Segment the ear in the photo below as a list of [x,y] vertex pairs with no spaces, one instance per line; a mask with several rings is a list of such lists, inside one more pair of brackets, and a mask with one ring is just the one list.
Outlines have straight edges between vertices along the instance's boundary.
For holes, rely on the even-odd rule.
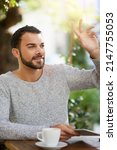
[[17,48],[13,48],[12,51],[13,56],[17,58],[18,58],[20,54],[19,55],[19,50]]

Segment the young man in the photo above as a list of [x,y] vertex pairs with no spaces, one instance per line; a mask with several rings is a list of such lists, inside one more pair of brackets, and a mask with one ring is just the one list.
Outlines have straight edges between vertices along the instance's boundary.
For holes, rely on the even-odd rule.
[[56,127],[61,129],[61,140],[67,140],[72,136],[77,135],[72,127],[68,125],[68,108],[67,108],[69,96],[71,90],[76,90],[95,87],[99,85],[99,45],[95,33],[89,28],[85,30],[82,29],[82,23],[80,20],[79,28],[74,30],[80,41],[81,45],[88,51],[95,64],[96,68],[89,70],[80,70],[67,65],[45,65],[45,57],[44,42],[40,31],[36,28],[32,26],[26,26],[19,29],[13,34],[11,41],[12,53],[17,58],[19,66],[17,70],[6,72],[8,73],[0,75],[0,139],[36,139],[36,133],[45,127]]

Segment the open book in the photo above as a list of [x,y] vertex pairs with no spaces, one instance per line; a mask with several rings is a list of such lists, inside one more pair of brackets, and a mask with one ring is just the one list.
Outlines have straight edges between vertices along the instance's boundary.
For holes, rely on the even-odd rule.
[[100,134],[95,132],[95,131],[90,130],[86,129],[75,129],[75,130],[78,134],[77,135],[72,137],[68,140],[66,141],[70,144],[74,144],[74,143],[82,141],[90,145],[92,145],[92,146],[97,148],[97,150],[100,146]]

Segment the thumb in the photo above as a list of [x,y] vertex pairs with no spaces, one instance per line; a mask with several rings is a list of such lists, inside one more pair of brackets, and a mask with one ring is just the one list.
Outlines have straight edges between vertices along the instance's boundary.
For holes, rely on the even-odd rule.
[[80,39],[80,32],[76,26],[77,25],[73,25],[73,30],[77,37]]

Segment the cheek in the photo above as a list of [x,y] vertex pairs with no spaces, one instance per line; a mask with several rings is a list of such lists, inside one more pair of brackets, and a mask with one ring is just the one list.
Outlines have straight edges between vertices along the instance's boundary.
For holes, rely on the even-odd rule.
[[43,53],[44,57],[45,55],[45,50]]
[[31,60],[34,55],[33,52],[29,51],[31,52],[24,51],[21,53],[23,58],[27,60]]
[[45,55],[45,50],[43,50],[42,55],[46,56]]

